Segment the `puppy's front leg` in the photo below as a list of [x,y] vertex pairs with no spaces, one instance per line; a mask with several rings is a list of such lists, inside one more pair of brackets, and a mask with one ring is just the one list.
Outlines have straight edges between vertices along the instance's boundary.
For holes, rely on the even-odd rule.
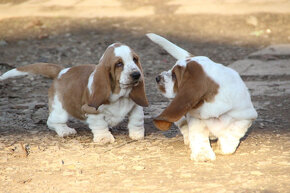
[[134,140],[137,140],[144,139],[144,135],[145,131],[144,126],[144,116],[143,107],[139,106],[140,105],[135,105],[129,115],[129,121],[128,125],[129,133],[129,137]]
[[186,118],[184,117],[181,118],[181,119],[176,122],[175,121],[175,125],[179,128],[181,133],[182,133],[184,139],[184,143],[185,145],[189,145],[189,130]]
[[188,116],[189,137],[191,151],[192,151],[191,155],[191,159],[195,161],[202,161],[215,160],[215,154],[212,149],[210,145],[209,138],[209,132],[205,125],[204,121]]
[[109,143],[113,143],[115,140],[113,136],[109,130],[108,124],[104,119],[104,115],[102,114],[90,114],[86,116],[88,117],[87,118],[86,122],[88,123],[89,127],[92,131],[93,135],[94,139],[93,137],[94,142],[99,143],[97,144],[103,145]]

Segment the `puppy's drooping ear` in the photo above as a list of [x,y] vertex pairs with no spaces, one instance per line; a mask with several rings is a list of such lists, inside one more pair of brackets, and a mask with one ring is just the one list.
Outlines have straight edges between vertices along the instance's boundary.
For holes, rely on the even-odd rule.
[[93,75],[93,78],[91,86],[91,92],[89,95],[88,106],[97,108],[96,109],[96,110],[103,104],[108,104],[109,100],[108,102],[111,93],[111,89],[110,72],[110,68],[102,63],[98,64],[100,65],[97,65],[96,69]]
[[213,96],[217,93],[218,85],[205,74],[201,65],[196,62],[192,61],[187,64],[187,65],[181,78],[181,80],[176,80],[181,83],[179,83],[177,94],[176,96],[166,109],[158,116],[154,120],[155,126],[161,130],[168,130],[173,122],[177,121],[189,111],[192,109],[197,108],[206,100],[210,98],[207,98]]
[[132,90],[129,95],[132,100],[137,104],[144,107],[148,107],[149,105],[145,92],[145,88],[144,81],[145,80],[140,81],[138,85],[132,88]]
[[145,93],[145,83],[144,79],[143,70],[139,61],[139,59],[136,63],[136,64],[139,68],[141,72],[141,78],[142,78],[138,85],[133,87],[132,90],[129,95],[132,100],[137,104],[144,107],[148,107],[149,104]]

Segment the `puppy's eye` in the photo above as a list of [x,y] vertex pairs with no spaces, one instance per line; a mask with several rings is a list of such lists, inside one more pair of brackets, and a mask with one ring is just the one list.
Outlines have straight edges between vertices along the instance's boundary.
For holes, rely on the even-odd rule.
[[123,66],[123,62],[120,61],[116,63],[115,66],[118,67],[122,67]]
[[176,75],[173,71],[172,75],[172,79],[175,80],[176,80]]
[[133,60],[136,64],[138,62],[138,58],[136,57],[134,57]]

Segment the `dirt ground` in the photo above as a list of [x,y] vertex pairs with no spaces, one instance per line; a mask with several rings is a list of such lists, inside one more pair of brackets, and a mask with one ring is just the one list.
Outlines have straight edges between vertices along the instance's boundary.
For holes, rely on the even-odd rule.
[[[66,67],[79,64],[96,63],[108,45],[117,41],[127,44],[135,50],[140,56],[146,79],[146,90],[151,106],[145,109],[145,120],[146,138],[141,141],[133,141],[129,139],[125,121],[111,130],[117,142],[104,146],[96,146],[92,140],[92,134],[85,124],[76,120],[70,120],[69,125],[77,130],[78,134],[74,137],[60,138],[45,125],[48,114],[47,93],[51,80],[37,76],[31,76],[0,82],[0,192],[144,192],[261,192],[265,193],[290,192],[290,126],[289,117],[290,97],[288,93],[277,96],[252,96],[253,104],[263,104],[263,108],[257,108],[259,116],[240,145],[235,154],[227,156],[218,155],[215,162],[196,163],[190,160],[190,149],[184,145],[181,134],[174,128],[167,132],[158,131],[152,124],[152,116],[158,115],[168,102],[157,90],[154,77],[160,72],[171,67],[175,60],[147,39],[143,34],[153,32],[164,36],[196,55],[205,55],[218,62],[228,65],[265,46],[273,44],[290,43],[290,14],[257,13],[246,15],[174,15],[160,14],[148,17],[130,18],[76,18],[60,17],[56,18],[34,17],[8,18],[0,20],[0,74],[14,67],[36,62],[48,62],[61,64]],[[289,75],[282,79],[289,80]],[[249,77],[255,79],[262,77]],[[213,141],[212,146],[217,146]]]

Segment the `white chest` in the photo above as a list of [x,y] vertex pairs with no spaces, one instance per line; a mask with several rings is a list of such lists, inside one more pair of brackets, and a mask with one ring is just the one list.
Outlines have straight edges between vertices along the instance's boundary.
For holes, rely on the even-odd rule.
[[104,116],[105,121],[111,126],[111,127],[116,125],[122,121],[125,117],[132,109],[135,103],[129,98],[125,97],[121,97],[123,98],[120,98],[116,101],[111,103],[108,105],[103,105],[99,108],[100,114],[101,112]]

